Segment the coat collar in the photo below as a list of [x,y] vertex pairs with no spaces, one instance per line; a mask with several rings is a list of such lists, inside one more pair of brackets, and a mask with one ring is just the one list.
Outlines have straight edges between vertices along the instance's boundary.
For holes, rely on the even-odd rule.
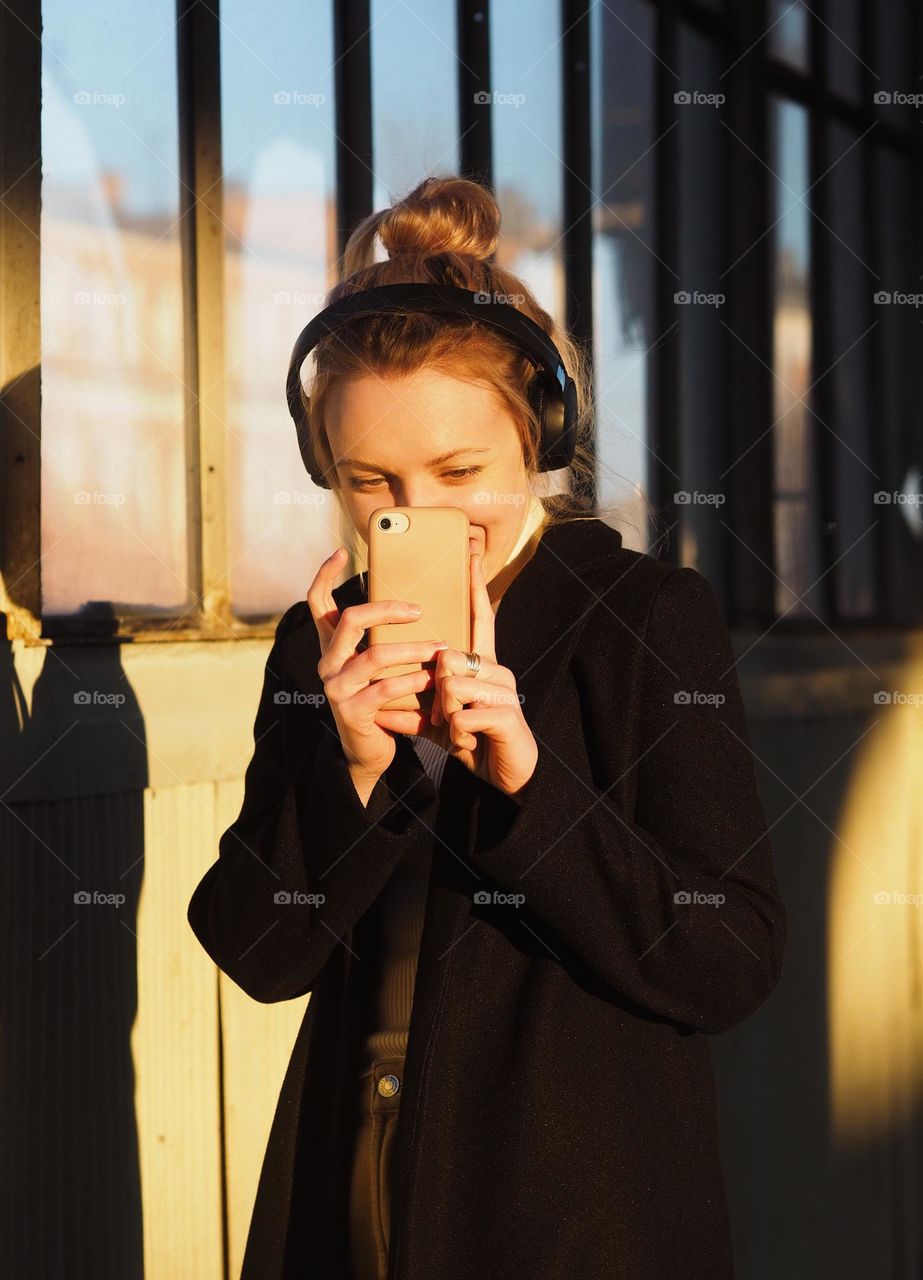
[[[571,651],[580,630],[580,623],[599,594],[583,577],[592,564],[615,557],[621,547],[621,534],[595,518],[550,525],[544,530],[535,553],[504,592],[495,614],[496,661],[513,671],[529,724],[536,727],[557,673]],[[282,666],[294,686],[307,694],[319,692],[317,636],[314,620],[305,604],[305,616],[280,643]],[[357,574],[332,590],[338,609],[366,600],[361,574]]]

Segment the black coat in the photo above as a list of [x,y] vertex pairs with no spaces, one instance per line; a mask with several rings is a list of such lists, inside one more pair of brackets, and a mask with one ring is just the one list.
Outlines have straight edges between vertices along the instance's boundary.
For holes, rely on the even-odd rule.
[[[356,1002],[374,970],[375,956],[362,951],[359,924],[413,840],[431,841],[433,856],[396,1137],[390,1280],[700,1280],[727,1280],[733,1270],[708,1035],[735,1027],[763,1002],[779,981],[786,933],[727,626],[705,577],[623,548],[618,533],[594,520],[547,528],[533,557],[506,590],[496,614],[496,659],[513,671],[540,754],[521,807],[449,757],[439,795],[406,738],[366,810],[353,786],[317,671],[319,641],[306,601],[292,606],[281,619],[267,664],[242,810],[189,903],[188,921],[208,954],[253,999],[271,1003],[312,993],[283,1084],[260,1178],[241,1280],[345,1280],[350,1145],[345,1136],[358,1058]],[[334,591],[339,609],[363,598],[358,574]],[[475,900],[490,890],[526,896],[522,906]],[[320,905],[276,902],[276,893],[324,894]]]

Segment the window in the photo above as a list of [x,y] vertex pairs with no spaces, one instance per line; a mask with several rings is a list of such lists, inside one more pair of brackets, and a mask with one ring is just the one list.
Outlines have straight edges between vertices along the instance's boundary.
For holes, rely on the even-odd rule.
[[528,284],[543,307],[559,322],[564,322],[563,221],[563,162],[561,66],[558,54],[560,33],[560,5],[557,0],[536,0],[530,7],[528,23],[523,21],[523,8],[513,0],[494,0],[490,7],[491,35],[491,66],[494,181],[502,219],[501,261]]
[[454,172],[458,165],[458,112],[454,87],[457,64],[454,3],[449,0],[371,0],[370,23],[372,54],[372,106],[374,173],[374,208],[382,208],[419,181],[427,172]]
[[812,392],[813,315],[811,305],[811,277],[808,130],[807,112],[799,105],[774,99],[771,105],[772,140],[770,165],[774,174],[773,235],[773,506],[776,573],[776,607],[780,614],[806,612],[821,605],[816,585],[820,572],[817,476],[815,467]]
[[722,569],[721,544],[726,533],[716,516],[726,508],[727,496],[721,453],[721,427],[727,410],[725,380],[720,375],[727,284],[723,276],[722,250],[725,222],[722,194],[725,189],[725,134],[721,124],[722,97],[726,97],[719,46],[686,23],[680,29],[678,128],[679,171],[677,175],[679,226],[677,230],[679,269],[675,298],[679,366],[677,407],[680,457],[676,487],[682,515],[682,562],[707,566],[715,580]]
[[224,251],[224,332],[228,486],[229,579],[233,614],[244,619],[273,616],[304,595],[314,573],[337,540],[336,513],[329,492],[315,486],[303,468],[287,406],[280,392],[295,337],[319,309],[332,282],[337,248],[334,192],[335,126],[331,13],[322,7],[311,22],[311,39],[303,46],[279,38],[284,28],[298,29],[304,11],[293,1],[273,8],[270,25],[264,12],[242,0],[224,0],[220,28]]
[[178,126],[175,48],[159,37],[173,22],[173,7],[162,0],[128,14],[111,0],[80,0],[76,5],[50,0],[43,6],[42,73],[41,354],[42,422],[42,609],[45,614],[181,616],[190,605],[184,428],[184,376],[182,270],[179,235]]
[[915,372],[910,354],[918,276],[905,223],[913,208],[912,181],[916,141],[912,132],[915,83],[910,56],[916,37],[905,2],[866,6],[856,1],[828,7],[829,24],[821,24],[805,5],[778,4],[785,17],[773,28],[767,72],[774,87],[770,107],[776,222],[771,236],[774,280],[773,370],[775,377],[774,470],[775,606],[779,615],[811,624],[920,618],[919,578],[920,448],[908,423]]
[[[465,172],[491,183],[504,213],[500,260],[525,277],[543,304],[591,348],[595,385],[595,495],[630,545],[702,569],[718,587],[727,615],[795,628],[919,622],[923,605],[923,459],[919,437],[919,83],[920,13],[908,0],[845,0],[820,12],[798,0],[677,0],[536,0],[527,17],[509,0],[482,9],[463,0],[354,0],[315,6],[309,21],[291,0],[258,13],[246,4],[152,6],[126,15],[108,0],[33,1],[44,35],[35,59],[10,57],[6,91],[41,128],[5,134],[6,235],[19,243],[15,306],[4,309],[4,409],[19,481],[4,512],[4,573],[16,605],[9,625],[29,635],[161,632],[174,637],[264,634],[305,588],[340,531],[337,504],[303,472],[282,390],[293,338],[321,305],[350,228],[430,172]],[[23,238],[41,234],[40,262]],[[41,436],[41,469],[30,459]]]

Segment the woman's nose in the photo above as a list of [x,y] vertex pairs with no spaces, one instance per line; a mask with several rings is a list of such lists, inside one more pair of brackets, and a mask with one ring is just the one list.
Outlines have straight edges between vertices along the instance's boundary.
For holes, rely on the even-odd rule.
[[445,493],[430,485],[422,484],[410,484],[398,487],[398,494],[404,494],[397,497],[395,505],[416,507],[455,505],[446,497]]

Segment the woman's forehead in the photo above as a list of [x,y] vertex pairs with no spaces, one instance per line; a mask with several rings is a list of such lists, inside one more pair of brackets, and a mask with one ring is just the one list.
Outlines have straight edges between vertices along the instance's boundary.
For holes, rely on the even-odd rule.
[[446,451],[495,451],[506,442],[515,444],[517,439],[514,421],[490,390],[458,380],[426,376],[418,379],[386,380],[370,379],[356,380],[351,386],[342,388],[326,424],[336,439],[338,456],[345,462],[379,463],[403,457],[435,463]]

